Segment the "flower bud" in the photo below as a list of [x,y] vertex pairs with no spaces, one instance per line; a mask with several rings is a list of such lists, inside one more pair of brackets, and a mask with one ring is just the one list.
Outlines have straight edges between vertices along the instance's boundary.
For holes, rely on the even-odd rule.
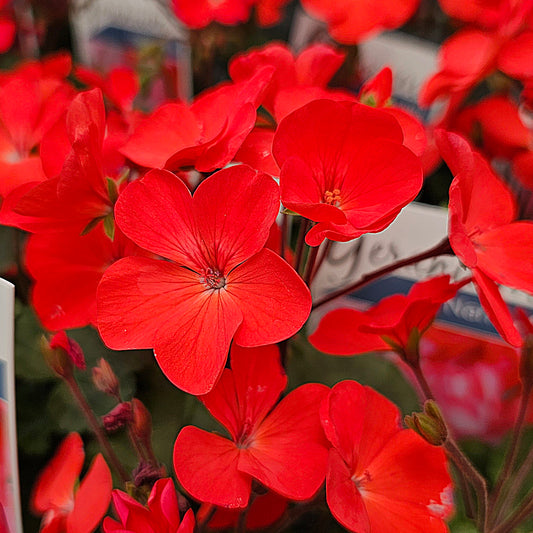
[[102,358],[98,361],[98,365],[92,369],[92,376],[93,382],[97,389],[117,399],[120,397],[118,379],[108,362]]
[[131,428],[134,434],[147,448],[151,449],[151,437],[152,429],[151,416],[148,410],[140,400],[135,398],[131,401],[133,409],[133,421]]
[[85,364],[82,350],[79,345],[67,337],[64,331],[58,333],[49,340],[44,334],[41,338],[40,345],[41,351],[48,366],[59,376],[65,378],[72,375],[74,365],[81,369],[85,369]]
[[448,431],[439,408],[433,400],[427,400],[424,405],[424,413],[414,413],[404,419],[406,426],[417,432],[429,443],[436,446],[442,446],[448,437]]
[[134,485],[137,487],[147,486],[152,487],[156,481],[166,475],[166,469],[162,466],[156,467],[150,463],[145,461],[141,461],[135,469],[133,470],[132,475]]
[[103,428],[108,432],[113,432],[122,428],[133,420],[133,412],[131,403],[127,402],[121,402],[106,415],[102,417]]
[[65,331],[58,331],[50,340],[49,345],[52,350],[63,350],[74,365],[81,370],[85,370],[86,366],[84,354],[82,349],[78,343],[66,335]]

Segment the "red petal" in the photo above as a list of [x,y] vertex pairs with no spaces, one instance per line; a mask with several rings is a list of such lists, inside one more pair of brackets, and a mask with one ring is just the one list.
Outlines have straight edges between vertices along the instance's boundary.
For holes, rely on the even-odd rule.
[[511,287],[533,293],[533,258],[523,251],[533,249],[533,222],[517,222],[495,228],[475,237],[474,242],[478,252],[478,268],[498,283]]
[[505,341],[514,346],[518,347],[522,345],[523,341],[518,331],[515,326],[511,315],[506,303],[504,301],[495,282],[491,279],[479,269],[474,269],[472,272],[478,295],[481,304],[491,322]]
[[147,173],[143,178],[132,183],[121,194],[115,206],[116,221],[124,233],[140,246],[162,256],[200,271],[206,266],[197,244],[195,226],[193,218],[191,194],[184,183],[172,173],[164,170],[154,170]]
[[193,197],[193,210],[199,235],[199,242],[207,264],[213,268],[218,268],[220,272],[228,273],[238,265],[262,249],[268,238],[270,229],[279,211],[279,189],[275,181],[269,176],[257,173],[247,166],[239,165],[218,171],[200,184]]
[[379,454],[371,463],[363,464],[357,469],[366,476],[363,486],[363,498],[373,531],[382,532],[388,531],[392,522],[401,531],[407,533],[418,533],[422,531],[430,533],[444,533],[448,530],[442,518],[449,513],[451,485],[451,480],[446,468],[446,458],[442,448],[431,446],[410,430],[404,430],[391,437]]
[[386,398],[369,387],[363,386],[356,382],[346,380],[335,385],[321,407],[320,415],[326,435],[346,463],[352,469],[352,476],[356,467],[364,469],[380,452],[392,436],[401,431],[399,424],[399,412],[396,406]]
[[39,515],[52,508],[68,508],[73,500],[74,496],[74,487],[82,468],[85,456],[81,437],[76,433],[70,433],[63,441],[52,459],[38,477],[34,487],[31,499],[31,506]]
[[130,257],[118,261],[106,271],[98,289],[98,323],[100,334],[107,345],[115,349],[153,348],[158,363],[165,374],[176,386],[192,394],[204,394],[211,390],[222,372],[232,338],[242,320],[239,304],[222,289],[207,289],[199,275],[190,270],[165,261]]
[[279,351],[275,345],[253,348],[242,348],[235,344],[231,348],[231,370],[226,369],[216,386],[211,392],[200,398],[212,415],[227,428],[235,441],[239,440],[243,432],[250,433],[262,422],[264,418],[274,405],[287,384],[287,378],[281,366]]
[[129,140],[120,151],[132,161],[142,166],[153,168],[163,168],[166,162],[174,153],[187,147],[196,145],[200,137],[200,129],[197,119],[185,104],[175,103],[161,106],[148,117],[140,123]]
[[328,471],[326,477],[326,494],[328,506],[332,514],[336,520],[349,530],[361,533],[369,533],[372,531],[370,522],[363,499],[352,478],[352,472],[350,468],[344,461],[336,449],[332,448],[329,453]]
[[498,68],[510,76],[522,80],[533,77],[533,66],[531,60],[533,53],[533,31],[524,31],[524,32],[510,40],[504,46],[500,52],[498,59]]
[[250,476],[239,471],[237,467],[239,456],[241,452],[232,441],[192,426],[187,426],[181,430],[176,440],[173,453],[174,467],[178,481],[192,497],[200,501],[231,508],[243,508],[247,506],[251,488],[251,480]]
[[1,17],[0,20],[0,53],[4,53],[8,51],[14,43],[16,32],[16,26],[13,20]]
[[325,87],[344,62],[346,54],[339,49],[323,43],[314,43],[309,46],[298,55],[295,60],[295,66],[297,81],[300,85],[309,85]]
[[296,333],[306,321],[311,309],[311,297],[307,286],[291,267],[275,253],[267,249],[264,249],[250,259],[237,267],[227,276],[226,293],[242,311],[243,321],[235,335],[235,342],[242,346],[249,347],[275,343],[288,338]]
[[111,498],[112,484],[111,474],[107,465],[101,454],[98,454],[92,463],[79,488],[76,494],[74,502],[74,507],[67,519],[67,533],[91,533],[97,526],[108,509]]
[[274,135],[274,131],[266,128],[255,128],[247,137],[234,157],[235,161],[247,164],[256,170],[266,173],[273,176],[279,176],[280,170],[275,161],[272,155],[272,143]]
[[309,499],[317,492],[324,480],[327,461],[327,446],[320,424],[318,413],[319,406],[329,389],[320,384],[308,384],[300,387],[289,394],[262,423],[253,436],[250,446],[241,452],[238,469],[256,478],[266,486],[289,499],[300,500]]
[[335,355],[351,355],[375,351],[390,351],[390,346],[383,341],[380,336],[373,333],[363,333],[358,330],[359,325],[367,322],[367,315],[363,312],[352,309],[336,309],[326,314],[321,320],[316,330],[309,336],[309,340],[313,346],[323,352]]

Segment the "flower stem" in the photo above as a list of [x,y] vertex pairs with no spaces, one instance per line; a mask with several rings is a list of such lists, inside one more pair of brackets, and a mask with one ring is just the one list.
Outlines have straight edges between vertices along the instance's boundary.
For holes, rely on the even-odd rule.
[[300,263],[301,263],[304,250],[305,241],[305,237],[310,221],[302,218],[300,221],[300,225],[296,247],[295,257],[294,262],[294,269],[298,272],[300,272]]
[[316,262],[310,278],[309,286],[313,281],[324,261],[327,257],[331,248],[332,241],[328,239],[325,240],[325,245],[321,254],[319,258]]
[[[488,494],[486,481],[483,477],[472,464],[465,454],[461,450],[453,438],[448,434],[447,438],[443,445],[444,450],[455,465],[461,476],[472,485],[476,494],[478,503],[477,515],[477,524],[481,533],[486,533],[488,525]],[[428,383],[423,373],[419,363],[413,364],[412,362],[410,365],[426,400],[435,398]],[[465,495],[465,504],[468,508],[470,498]]]
[[124,468],[117,457],[101,427],[94,413],[90,407],[77,382],[73,375],[71,375],[64,378],[80,408],[85,416],[103,451],[108,461],[121,479],[124,484],[130,479]]
[[319,249],[318,246],[310,249],[307,259],[303,278],[308,287],[310,286],[311,278],[314,267],[318,253]]
[[513,430],[511,443],[505,459],[504,464],[499,474],[490,498],[491,516],[492,525],[498,521],[499,516],[505,513],[509,504],[512,503],[521,484],[520,479],[515,479],[508,494],[499,502],[503,487],[509,482],[509,478],[515,464],[519,449],[519,445],[523,432],[525,419],[529,403],[529,398],[533,387],[523,384],[521,393],[519,410]]
[[314,310],[338,297],[348,294],[361,288],[371,282],[395,270],[421,261],[427,259],[441,255],[453,254],[448,238],[446,238],[434,247],[426,251],[401,260],[369,273],[362,276],[359,280],[348,286],[333,292],[316,301],[313,305],[312,309]]

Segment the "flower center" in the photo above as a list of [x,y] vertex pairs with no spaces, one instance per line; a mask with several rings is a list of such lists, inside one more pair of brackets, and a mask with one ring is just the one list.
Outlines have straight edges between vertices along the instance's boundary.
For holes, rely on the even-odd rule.
[[342,192],[338,189],[333,189],[333,191],[329,190],[325,191],[323,200],[325,204],[332,205],[338,207],[339,207],[341,202],[341,198],[340,193]]
[[204,283],[207,288],[214,289],[220,289],[226,286],[226,278],[217,270],[209,268],[205,271],[204,276],[201,278],[201,282]]
[[372,477],[369,471],[365,470],[362,474],[356,475],[358,474],[354,474],[351,479],[355,484],[357,488],[360,492],[364,492],[365,486],[368,482],[372,481]]

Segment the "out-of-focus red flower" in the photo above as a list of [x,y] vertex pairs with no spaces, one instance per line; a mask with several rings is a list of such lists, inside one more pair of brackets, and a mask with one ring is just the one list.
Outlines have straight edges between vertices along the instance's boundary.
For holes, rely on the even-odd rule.
[[221,168],[230,162],[246,137],[254,126],[256,119],[256,110],[262,100],[262,96],[272,75],[273,68],[263,68],[247,81],[237,83],[225,82],[200,94],[190,106],[180,103],[164,104],[138,125],[133,134],[121,151],[128,158],[139,165],[151,168],[166,168],[172,170],[192,166],[201,171],[208,172]]
[[140,87],[138,76],[132,68],[126,67],[119,67],[112,69],[106,77],[95,71],[82,66],[78,66],[74,68],[74,73],[77,78],[89,87],[98,87],[114,106],[123,112],[131,112],[133,108],[133,102],[139,91]]
[[127,494],[119,490],[113,490],[113,503],[118,517],[118,521],[108,517],[104,518],[103,527],[105,533],[194,533],[195,523],[193,511],[189,509],[180,522],[180,516],[177,497],[173,482],[170,478],[156,480],[151,492],[146,507],[142,505]]
[[[47,160],[47,169],[61,169],[59,175],[48,179],[24,192],[24,188],[17,189],[14,194],[23,191],[14,208],[15,213],[24,217],[12,221],[13,225],[31,231],[62,231],[66,223],[77,232],[89,231],[97,222],[107,218],[112,223],[113,204],[119,192],[120,186],[118,173],[124,158],[117,160],[115,151],[106,152],[104,140],[106,129],[105,111],[102,94],[99,89],[93,89],[76,96],[69,108],[66,121],[66,138],[59,132],[47,148],[55,152],[42,155],[43,164]],[[63,161],[63,155],[67,149],[68,153]]]
[[[332,46],[320,43],[313,44],[306,48],[296,55],[283,43],[270,43],[262,47],[253,49],[237,55],[231,60],[228,68],[231,78],[236,82],[244,82],[256,74],[260,69],[268,66],[274,69],[273,74],[263,98],[262,104],[278,122],[292,111],[314,99],[331,97],[332,99],[340,92],[325,89],[327,85],[344,60],[345,54]],[[346,99],[354,97],[343,93]]]
[[352,309],[335,309],[324,316],[315,331],[309,336],[309,340],[318,350],[335,355],[351,355],[374,351],[395,351],[404,354],[411,350],[411,339],[413,334],[417,345],[418,340],[431,324],[442,304],[455,296],[460,288],[471,280],[451,284],[449,275],[442,275],[425,281],[416,283],[406,295],[397,294],[385,298],[365,312]]
[[515,350],[501,342],[484,340],[439,328],[433,327],[427,331],[420,343],[421,365],[425,376],[445,417],[448,426],[455,438],[475,438],[494,443],[503,437],[506,432],[512,429],[518,409],[520,386],[518,369],[519,358]]
[[253,479],[288,499],[303,500],[311,498],[323,483],[327,456],[327,446],[320,424],[318,413],[320,403],[329,390],[321,384],[306,384],[294,390],[277,405],[277,400],[288,382],[279,360],[279,352],[275,346],[247,349],[233,345],[231,355],[231,370],[225,369],[217,386],[208,394],[199,398],[211,413],[229,432],[231,439],[190,426],[183,428],[177,438],[174,449],[174,466],[179,483],[197,500],[228,508],[243,508],[247,506]]
[[440,131],[436,137],[443,158],[455,177],[450,187],[449,214],[449,239],[454,252],[463,264],[471,270],[481,304],[495,327],[505,340],[515,346],[520,346],[522,341],[507,307],[499,292],[497,283],[533,293],[533,258],[523,252],[533,246],[533,222],[516,221],[516,205],[512,193],[491,169],[486,161],[480,154],[473,152],[466,140],[456,134]]
[[293,111],[315,99],[326,99],[355,101],[354,96],[344,91],[330,89],[326,87],[334,74],[343,63],[345,54],[331,46],[320,43],[311,45],[296,55],[283,43],[270,43],[265,46],[247,51],[234,57],[229,64],[229,74],[235,82],[242,82],[254,76],[257,71],[267,66],[275,69],[268,85],[261,104],[271,115],[274,124],[259,125],[251,131],[235,156],[235,160],[249,165],[256,169],[274,176],[279,176],[279,169],[272,155],[272,145],[276,124]]
[[326,494],[328,505],[334,517],[346,528],[357,533],[369,533],[373,531],[390,531],[391,523],[396,530],[406,533],[444,533],[448,531],[444,519],[450,515],[453,509],[451,480],[446,467],[446,458],[443,449],[429,444],[413,431],[399,428],[400,413],[394,404],[373,390],[352,381],[343,381],[334,386],[322,404],[320,414],[325,432],[332,445],[329,455],[328,473],[326,479]]
[[31,500],[32,510],[39,515],[43,515],[41,533],[90,533],[95,530],[108,508],[111,497],[112,485],[111,473],[101,454],[97,455],[93,461],[86,475],[77,488],[77,483],[85,458],[81,437],[76,433],[71,433],[64,440],[55,455],[39,476],[33,489]]
[[132,257],[120,260],[106,271],[99,287],[98,326],[104,342],[116,349],[153,348],[160,368],[175,385],[193,394],[204,394],[214,386],[222,371],[232,339],[241,346],[257,346],[281,341],[296,333],[307,319],[311,304],[310,292],[291,267],[272,251],[263,248],[279,210],[279,188],[272,178],[241,165],[222,170],[203,181],[192,198],[188,189],[176,176],[166,171],[155,170],[127,187],[116,204],[115,214],[118,225],[135,243],[171,261]]
[[187,27],[194,29],[202,28],[214,21],[226,25],[235,25],[247,21],[250,16],[251,9],[255,6],[257,22],[261,26],[270,26],[279,22],[282,15],[282,8],[290,0],[202,0],[198,1],[184,0],[173,0],[172,4],[175,14]]
[[531,143],[529,131],[521,119],[518,106],[506,95],[492,95],[479,102],[460,111],[450,128],[469,137],[475,145],[490,157],[503,157],[511,159],[517,154],[529,149]]
[[36,234],[29,238],[25,255],[25,267],[35,282],[31,294],[32,305],[44,327],[52,331],[82,327],[91,324],[96,325],[96,291],[102,275],[109,266],[120,258],[130,256],[152,256],[148,252],[138,247],[132,242],[117,228],[113,241],[106,235],[102,227],[98,227],[83,236],[77,232],[64,232]]
[[11,7],[11,0],[0,0],[0,53],[5,53],[12,47],[15,41],[16,33],[16,26]]
[[281,168],[280,181],[282,202],[284,206],[318,223],[306,235],[307,245],[317,246],[326,238],[337,241],[348,241],[363,234],[381,231],[390,224],[405,205],[414,199],[422,184],[422,170],[418,158],[402,144],[403,134],[398,121],[385,111],[354,103],[319,100],[310,103],[294,112],[283,120],[279,126],[273,141],[273,154]]
[[249,17],[253,1],[249,0],[172,0],[172,6],[177,17],[187,26],[194,29],[202,28],[214,21],[227,25],[235,25],[246,21]]
[[31,182],[42,181],[46,178],[39,158],[32,153],[49,129],[56,123],[65,112],[74,94],[73,90],[64,80],[70,69],[70,57],[66,55],[57,55],[41,62],[25,63],[15,70],[0,76],[0,194],[4,197],[19,186]]
[[[282,517],[288,506],[288,500],[272,491],[268,491],[264,494],[259,494],[255,496],[247,511],[246,522],[246,531],[250,530],[263,529],[275,523]],[[237,524],[242,510],[236,509],[229,509],[218,507],[213,516],[208,522],[209,529],[227,529]],[[197,514],[198,521],[201,521],[203,516],[205,516],[212,511],[212,504],[203,504]]]
[[468,1],[459,3],[455,0],[446,0],[444,3],[449,12],[466,20],[475,21],[481,28],[471,26],[459,31],[444,42],[439,52],[439,71],[427,80],[421,91],[419,98],[421,105],[426,106],[442,97],[449,98],[448,113],[452,113],[476,84],[498,68],[512,77],[525,81],[533,77],[533,69],[530,58],[533,45],[533,32],[531,28],[533,21],[533,5],[532,1],[519,2],[508,0],[484,2]]
[[339,0],[333,3],[326,0],[302,0],[302,5],[310,14],[327,23],[329,32],[334,39],[343,44],[356,44],[376,33],[396,28],[404,24],[417,10],[420,0],[390,0],[378,3],[374,0]]

